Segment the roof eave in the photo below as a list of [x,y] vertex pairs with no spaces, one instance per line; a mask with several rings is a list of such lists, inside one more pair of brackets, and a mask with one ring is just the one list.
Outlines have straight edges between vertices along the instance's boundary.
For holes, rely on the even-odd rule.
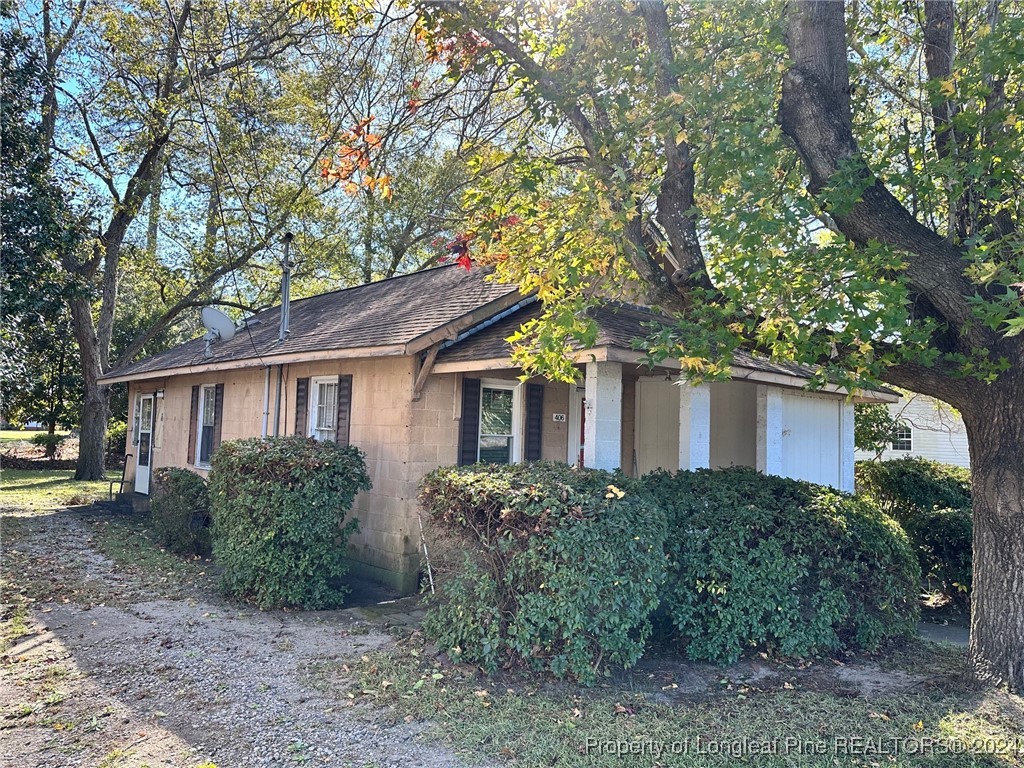
[[[806,391],[807,379],[794,375],[764,371],[733,364],[730,368],[730,380],[767,384]],[[573,362],[580,364],[608,361],[639,365],[646,364],[646,357],[640,352],[610,345],[578,351],[572,354]],[[433,373],[465,373],[477,371],[507,369],[516,367],[508,356],[467,361],[437,361],[433,368]],[[854,401],[861,403],[896,403],[899,396],[876,390],[856,390],[853,394]],[[814,391],[827,394],[848,395],[850,390],[838,385],[829,384]],[[658,364],[663,368],[682,370],[679,361],[667,359]]]
[[98,379],[98,383],[106,385],[124,382],[164,378],[172,376],[263,367],[274,365],[315,361],[400,356],[407,354],[404,345],[379,346],[297,352],[274,355],[270,354],[259,357],[250,357],[221,361],[214,361],[193,365],[162,368],[141,372],[126,372],[122,374],[113,373]]

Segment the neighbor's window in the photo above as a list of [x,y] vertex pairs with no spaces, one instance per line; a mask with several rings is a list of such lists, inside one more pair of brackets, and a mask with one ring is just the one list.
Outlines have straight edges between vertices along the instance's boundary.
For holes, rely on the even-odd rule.
[[311,395],[309,423],[309,435],[320,441],[336,441],[337,430],[338,375],[329,377],[316,377],[311,379],[310,383]]
[[200,403],[198,420],[199,446],[197,465],[204,466],[209,466],[213,448],[215,423],[216,419],[216,385],[202,385],[200,392]]
[[912,429],[909,425],[903,424],[896,428],[892,442],[892,450],[897,451],[909,451],[913,450],[912,443]]
[[481,387],[481,402],[479,446],[479,461],[487,463],[507,464],[514,460],[514,387],[485,386]]

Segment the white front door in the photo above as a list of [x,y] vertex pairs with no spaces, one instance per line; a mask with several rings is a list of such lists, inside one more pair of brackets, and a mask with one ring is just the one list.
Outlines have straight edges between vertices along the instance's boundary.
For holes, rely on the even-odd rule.
[[139,436],[136,454],[135,492],[149,494],[151,470],[153,422],[155,400],[153,395],[142,395],[139,401]]

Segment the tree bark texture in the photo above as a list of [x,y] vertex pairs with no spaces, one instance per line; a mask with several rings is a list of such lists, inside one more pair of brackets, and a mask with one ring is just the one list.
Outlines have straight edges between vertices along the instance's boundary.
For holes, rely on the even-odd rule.
[[1007,685],[1013,690],[1024,691],[1024,379],[1018,374],[989,387],[990,391],[961,408],[969,439],[973,496],[973,570],[970,655],[974,677],[987,682]]

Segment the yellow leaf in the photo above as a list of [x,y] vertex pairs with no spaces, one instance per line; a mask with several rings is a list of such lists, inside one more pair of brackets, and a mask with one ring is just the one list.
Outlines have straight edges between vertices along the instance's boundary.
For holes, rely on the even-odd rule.
[[677,146],[687,141],[687,135],[686,131],[680,131],[676,137],[676,142]]
[[945,96],[952,96],[955,92],[955,86],[953,82],[952,78],[945,80],[941,81],[940,92]]

